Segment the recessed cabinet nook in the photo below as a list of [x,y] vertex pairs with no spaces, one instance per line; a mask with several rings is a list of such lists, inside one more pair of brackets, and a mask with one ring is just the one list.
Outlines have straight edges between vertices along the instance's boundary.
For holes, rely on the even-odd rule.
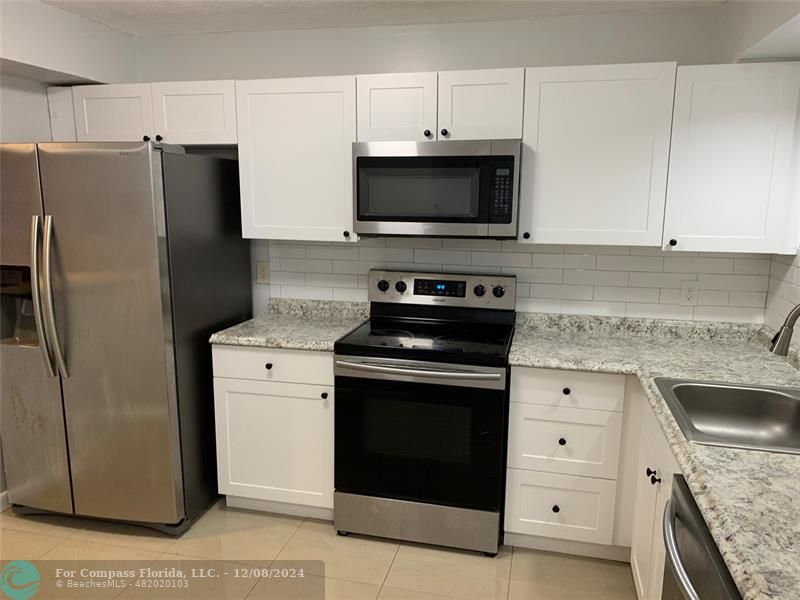
[[[115,141],[147,139],[189,145],[238,144],[243,234],[250,238],[321,241],[358,241],[353,229],[353,175],[351,149],[352,142],[522,139],[518,241],[527,244],[647,245],[667,250],[772,253],[796,253],[798,242],[798,184],[800,62],[686,66],[664,63],[496,69],[234,81],[208,81],[74,86],[70,98],[58,88],[50,88],[52,128],[59,141]],[[74,120],[67,119],[71,100]]]

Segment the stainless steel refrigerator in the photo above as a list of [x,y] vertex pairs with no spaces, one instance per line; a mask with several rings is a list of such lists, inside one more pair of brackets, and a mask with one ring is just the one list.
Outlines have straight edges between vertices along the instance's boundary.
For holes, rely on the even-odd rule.
[[2,330],[0,334],[0,436],[10,503],[19,511],[46,511],[144,523],[172,532],[182,532],[216,495],[212,375],[209,334],[252,316],[249,243],[241,238],[237,161],[183,153],[183,148],[140,143],[3,144],[0,148],[0,296],[2,300]]

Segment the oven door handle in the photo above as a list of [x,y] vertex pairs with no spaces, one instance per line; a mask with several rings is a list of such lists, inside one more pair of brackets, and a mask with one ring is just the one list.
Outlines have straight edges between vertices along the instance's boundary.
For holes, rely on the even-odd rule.
[[674,513],[672,500],[671,499],[666,502],[663,517],[663,532],[667,561],[675,576],[675,579],[683,595],[686,600],[701,600],[699,595],[693,586],[690,578],[681,559],[678,548],[678,544],[674,521],[676,517]]
[[356,362],[341,360],[336,360],[336,366],[378,373],[408,375],[448,379],[477,380],[487,380],[496,381],[501,379],[502,374],[498,373],[482,373],[467,371],[456,371],[424,369],[409,368],[379,364],[360,363]]

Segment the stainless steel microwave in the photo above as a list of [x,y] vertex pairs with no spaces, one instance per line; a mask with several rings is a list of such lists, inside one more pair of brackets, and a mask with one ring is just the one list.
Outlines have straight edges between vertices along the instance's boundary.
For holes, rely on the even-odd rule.
[[353,144],[354,192],[354,232],[365,235],[394,235],[464,237],[516,238],[517,233],[519,171],[521,140],[478,140],[474,141],[401,142],[366,142]]

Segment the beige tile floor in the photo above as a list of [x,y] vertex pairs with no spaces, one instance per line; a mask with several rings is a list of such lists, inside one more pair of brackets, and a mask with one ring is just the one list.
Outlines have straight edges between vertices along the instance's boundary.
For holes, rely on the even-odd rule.
[[[8,510],[0,514],[0,559],[137,560],[219,559],[244,564],[276,560],[323,560],[325,573],[309,573],[309,584],[324,585],[326,600],[618,600],[635,600],[635,593],[628,564],[504,547],[495,559],[479,554],[356,536],[338,537],[331,523],[227,508],[222,501],[216,504],[183,536],[177,540],[143,528],[56,517],[18,517]],[[291,600],[304,597],[302,591],[275,580],[262,579],[257,581],[238,581],[225,588],[225,600]],[[159,598],[130,588],[116,597]]]

